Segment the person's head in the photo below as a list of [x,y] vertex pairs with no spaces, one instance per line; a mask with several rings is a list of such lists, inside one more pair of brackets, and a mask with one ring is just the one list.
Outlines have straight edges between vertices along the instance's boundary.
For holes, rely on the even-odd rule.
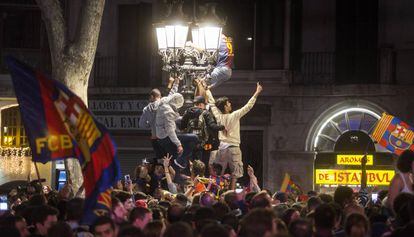
[[308,212],[315,210],[321,203],[322,205],[322,200],[318,197],[317,196],[313,196],[309,198],[307,202],[307,212]]
[[395,198],[393,204],[393,208],[395,213],[399,213],[404,205],[407,203],[414,202],[414,195],[409,193],[399,193]]
[[80,198],[73,198],[66,203],[66,220],[69,221],[80,221],[83,215],[84,203],[84,199]]
[[175,110],[177,110],[182,107],[184,103],[184,99],[182,95],[179,93],[175,93],[168,97],[170,98],[168,102],[169,105]]
[[331,195],[324,193],[322,193],[318,195],[319,199],[324,203],[328,203],[333,202],[333,197]]
[[208,224],[201,230],[200,237],[228,237],[228,230],[221,225],[216,223],[211,223],[213,224]]
[[290,208],[283,213],[282,218],[282,219],[286,225],[287,226],[289,226],[291,222],[295,220],[300,218],[300,213],[296,209]]
[[358,213],[353,213],[348,216],[345,221],[345,232],[346,236],[359,237],[363,237],[368,236],[369,228],[369,222],[367,218],[363,215]]
[[154,167],[154,175],[158,176],[159,177],[164,175],[164,168],[162,164],[155,164]]
[[347,186],[338,186],[334,193],[334,201],[340,205],[341,207],[345,207],[348,204],[352,203],[354,199],[354,194],[352,188],[351,188]]
[[206,107],[206,102],[204,97],[202,96],[196,96],[193,101],[194,102],[194,106],[198,107],[199,108],[204,110]]
[[200,194],[200,206],[205,207],[212,207],[216,202],[215,198],[213,193],[209,192],[204,192]]
[[128,224],[126,225],[124,225],[119,228],[118,236],[127,237],[146,237],[141,229],[140,229],[135,226]]
[[212,207],[215,213],[215,216],[217,220],[221,221],[226,214],[230,212],[230,207],[229,209],[228,205],[223,202],[216,202]]
[[280,191],[276,192],[273,196],[273,199],[277,200],[281,203],[286,203],[288,200],[288,195],[284,192],[278,192]]
[[177,222],[181,220],[185,212],[185,210],[183,206],[177,204],[173,204],[168,208],[167,215],[167,219],[170,224]]
[[300,219],[293,220],[290,224],[288,228],[289,232],[292,237],[312,237],[313,234],[312,225],[309,221],[305,219],[299,218]]
[[51,237],[71,237],[73,236],[73,232],[71,227],[70,226],[70,225],[63,221],[61,221],[54,223],[49,229],[46,236]]
[[126,220],[127,216],[128,213],[123,204],[118,198],[114,197],[112,197],[112,217],[113,219],[118,221],[122,221]]
[[59,214],[58,210],[57,209],[47,205],[42,205],[35,208],[32,213],[32,223],[36,228],[37,232],[41,235],[46,235],[49,228],[58,220],[57,218]]
[[111,218],[104,216],[97,218],[93,225],[92,224],[91,230],[95,237],[116,237],[117,235],[114,221]]
[[137,208],[133,208],[129,216],[129,219],[130,223],[138,228],[143,229],[148,223],[152,221],[152,213],[148,208],[140,207],[135,207]]
[[218,176],[222,174],[223,169],[222,165],[217,163],[213,163],[212,166],[211,173],[210,171],[211,175],[216,176]]
[[149,95],[149,101],[152,102],[159,100],[161,97],[161,93],[159,89],[155,88],[153,89],[152,89]]
[[132,194],[129,193],[124,191],[120,191],[122,192],[118,192],[115,196],[120,200],[127,211],[131,211],[134,207],[135,205],[132,198]]
[[230,190],[226,192],[222,195],[223,197],[223,201],[229,206],[231,210],[234,210],[239,208],[238,202],[238,198],[236,192],[232,190]]
[[225,114],[227,113],[231,113],[232,109],[231,103],[229,99],[230,98],[225,97],[221,97],[219,98],[218,98],[215,104],[218,109],[223,113]]
[[163,237],[193,237],[193,231],[191,227],[188,223],[182,222],[178,222],[171,224],[166,230]]
[[244,237],[257,237],[270,236],[276,234],[277,230],[276,221],[276,217],[273,211],[267,209],[261,208],[257,208],[248,213],[241,221],[241,226],[239,234]]
[[155,221],[149,222],[145,227],[143,231],[144,235],[147,237],[158,237],[163,236],[166,228],[165,224],[162,221],[156,220]]
[[200,160],[194,160],[193,164],[193,168],[192,169],[195,176],[197,176],[204,177],[205,175],[205,164]]
[[401,154],[398,158],[397,163],[397,167],[400,172],[405,173],[412,171],[414,171],[414,151],[408,150],[403,151]]
[[265,191],[261,191],[254,196],[253,197],[250,202],[250,206],[252,209],[255,208],[270,208],[272,207],[271,202],[272,204],[272,200],[269,194]]
[[137,179],[141,178],[142,179],[146,178],[148,174],[148,169],[146,165],[138,165],[137,167],[136,165],[135,172],[135,178]]
[[314,217],[315,227],[319,229],[327,229],[331,230],[334,228],[335,222],[335,212],[334,208],[331,205],[324,203],[315,208]]
[[11,216],[3,217],[1,221],[1,226],[4,227],[12,227],[16,228],[19,232],[20,233],[20,237],[28,237],[30,234],[27,227],[27,224],[24,218],[20,216],[16,216],[10,215]]

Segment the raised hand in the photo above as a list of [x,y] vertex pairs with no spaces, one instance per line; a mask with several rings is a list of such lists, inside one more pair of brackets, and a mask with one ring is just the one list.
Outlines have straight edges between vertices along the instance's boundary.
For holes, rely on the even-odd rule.
[[163,161],[163,166],[165,167],[169,167],[170,161],[172,157],[168,152],[166,156],[164,156]]
[[262,92],[263,88],[260,84],[261,83],[257,82],[256,89],[256,94],[258,94]]

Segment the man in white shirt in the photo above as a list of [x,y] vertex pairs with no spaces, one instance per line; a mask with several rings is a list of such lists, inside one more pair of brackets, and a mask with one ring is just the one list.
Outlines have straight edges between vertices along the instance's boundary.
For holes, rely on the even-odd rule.
[[237,179],[243,176],[243,167],[242,156],[240,148],[240,119],[252,109],[255,103],[257,98],[263,89],[261,85],[257,82],[256,91],[245,106],[233,112],[230,100],[226,97],[222,97],[215,101],[209,89],[205,92],[212,111],[217,120],[220,124],[225,126],[225,130],[219,132],[219,136],[220,144],[219,151],[216,157],[210,157],[210,164],[215,163],[221,164],[223,168],[223,172],[229,166],[232,176],[231,185],[231,189],[235,188]]

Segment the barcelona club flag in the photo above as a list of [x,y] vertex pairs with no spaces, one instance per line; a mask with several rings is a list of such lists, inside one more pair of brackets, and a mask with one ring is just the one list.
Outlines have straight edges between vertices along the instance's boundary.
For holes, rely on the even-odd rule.
[[48,77],[11,57],[7,57],[6,61],[12,76],[12,80],[19,105],[22,118],[28,137],[29,143],[33,156],[33,161],[45,163],[51,161],[68,158],[77,158],[82,168],[86,198],[85,205],[84,224],[91,224],[97,216],[107,214],[111,207],[111,200],[110,196],[111,188],[120,178],[120,168],[115,145],[106,128],[95,119],[82,100],[61,83]]
[[285,174],[281,187],[280,192],[294,193],[298,195],[303,193],[302,190],[299,185],[294,182],[293,181],[288,173],[285,173]]
[[378,122],[372,134],[372,138],[379,144],[397,155],[399,155],[405,150],[409,149],[414,150],[413,140],[414,136],[413,127],[409,126],[408,124],[393,116],[383,113],[381,118]]

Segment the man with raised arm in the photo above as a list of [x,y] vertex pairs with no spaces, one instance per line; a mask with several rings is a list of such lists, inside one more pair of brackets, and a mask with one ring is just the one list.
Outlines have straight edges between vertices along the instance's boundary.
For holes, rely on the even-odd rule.
[[149,104],[143,108],[143,112],[139,120],[139,128],[146,128],[151,130],[151,143],[153,147],[156,157],[156,159],[160,159],[164,156],[164,152],[158,143],[158,138],[156,137],[156,133],[155,122],[156,112],[162,100],[167,101],[174,94],[178,92],[179,79],[170,78],[169,81],[168,87],[170,91],[167,97],[162,97],[160,90],[156,88],[152,89],[149,96]]
[[240,119],[252,109],[255,103],[257,98],[263,89],[261,85],[257,82],[256,91],[245,106],[233,112],[230,100],[226,97],[222,97],[215,101],[209,89],[205,92],[212,111],[218,122],[225,127],[225,130],[219,132],[219,136],[220,144],[219,151],[216,157],[210,157],[210,164],[217,163],[222,165],[224,171],[229,166],[232,176],[231,185],[231,189],[235,188],[237,179],[243,176],[243,167],[242,156],[240,148]]

